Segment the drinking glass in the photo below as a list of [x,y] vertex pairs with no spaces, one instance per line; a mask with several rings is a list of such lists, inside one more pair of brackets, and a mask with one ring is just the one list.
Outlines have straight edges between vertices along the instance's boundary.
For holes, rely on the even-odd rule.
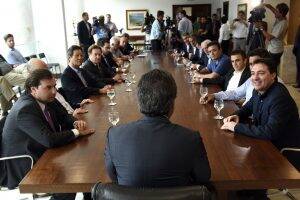
[[132,84],[135,84],[136,82],[135,78],[136,76],[134,72],[130,72],[130,74],[129,74],[132,81]]
[[126,76],[125,82],[127,87],[126,92],[131,92],[132,90],[130,87],[130,86],[132,83],[130,76]]
[[214,108],[218,111],[218,115],[213,118],[216,119],[220,120],[224,118],[224,117],[220,115],[220,111],[224,108],[224,103],[222,99],[216,99],[214,102]]
[[108,113],[109,122],[114,126],[116,126],[119,121],[119,113],[116,111],[112,111]]
[[200,95],[203,99],[208,93],[208,88],[201,85],[200,88]]
[[113,106],[117,104],[116,102],[113,102],[113,100],[115,96],[115,91],[112,87],[112,89],[108,89],[107,91],[107,95],[110,99],[110,103],[107,105]]

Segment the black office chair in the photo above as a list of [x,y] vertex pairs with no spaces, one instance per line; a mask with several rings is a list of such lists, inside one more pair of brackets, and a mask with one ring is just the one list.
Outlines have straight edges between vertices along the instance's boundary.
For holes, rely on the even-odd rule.
[[[54,69],[55,74],[61,75],[59,74],[61,74],[61,70],[60,65],[59,63],[49,63],[47,58],[45,54],[46,53],[39,53],[38,56],[39,54],[39,58],[45,62],[46,62],[46,65],[47,63],[49,69],[51,70]],[[59,73],[57,73],[57,67],[59,71]]]
[[183,187],[161,188],[138,188],[122,186],[116,184],[110,183],[105,184],[97,183],[92,190],[92,196],[93,200],[211,200],[211,194],[205,186],[189,186]]

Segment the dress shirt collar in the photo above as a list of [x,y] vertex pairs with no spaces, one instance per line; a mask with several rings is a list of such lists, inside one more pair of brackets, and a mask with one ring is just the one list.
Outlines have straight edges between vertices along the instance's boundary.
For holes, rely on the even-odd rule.
[[144,115],[142,119],[140,120],[149,121],[157,121],[168,122],[169,124],[170,121],[168,117],[164,115],[162,116],[157,116],[153,117]]
[[260,98],[261,99],[263,99],[267,97],[269,93],[271,93],[274,88],[278,83],[275,81],[274,82],[264,93],[261,93],[255,90],[255,91]]
[[70,68],[76,72],[77,73],[81,72],[80,71],[80,68],[78,68],[70,66]]
[[37,100],[36,100],[38,104],[42,110],[44,112],[46,105],[43,103]]

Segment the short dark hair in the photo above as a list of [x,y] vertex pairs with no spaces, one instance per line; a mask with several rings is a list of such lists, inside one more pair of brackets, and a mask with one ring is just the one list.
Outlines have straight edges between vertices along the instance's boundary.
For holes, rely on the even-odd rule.
[[87,16],[89,14],[87,12],[83,12],[82,15],[82,17]]
[[147,116],[152,116],[150,117],[168,115],[174,105],[175,100],[177,93],[177,88],[176,83],[174,79],[171,74],[165,71],[159,69],[155,69],[147,73],[142,76],[138,84],[138,90],[137,94],[139,103],[140,111]]
[[246,59],[246,55],[245,51],[241,50],[235,50],[233,51],[232,51],[230,55],[232,56],[235,55],[241,55],[243,59]]
[[208,43],[207,48],[209,48],[211,46],[217,46],[219,50],[220,48],[221,50],[221,47],[218,41],[210,41],[212,42]]
[[47,69],[37,69],[33,71],[29,74],[29,75],[25,82],[25,92],[28,94],[32,93],[31,92],[31,87],[38,87],[40,84],[41,80],[48,80],[53,78],[54,77],[52,73]]
[[106,38],[101,38],[97,40],[97,45],[101,47],[104,47],[105,45],[105,43],[109,43],[110,45],[110,41]]
[[120,36],[123,37],[125,37],[129,39],[129,37],[130,37],[128,33],[124,33]]
[[255,60],[253,64],[253,65],[258,64],[263,64],[267,66],[269,71],[271,74],[276,73],[277,73],[277,67],[273,60],[270,58],[262,58]]
[[164,15],[164,11],[158,10],[157,13],[157,17],[163,16]]
[[95,44],[91,45],[88,49],[88,54],[90,55],[94,49],[98,49],[102,50],[101,47]]
[[81,50],[82,52],[82,48],[80,46],[76,45],[72,45],[72,46],[68,48],[67,53],[67,58],[70,59],[73,55],[75,50]]
[[226,24],[228,20],[228,17],[224,16],[221,18],[221,23],[224,24]]
[[283,3],[280,3],[276,5],[276,9],[281,13],[283,17],[285,17],[289,11],[289,8],[287,4]]
[[185,10],[181,10],[180,13],[185,16],[186,16],[186,11]]
[[5,42],[11,37],[15,37],[13,35],[9,33],[9,34],[4,35],[4,40]]
[[262,48],[258,48],[256,49],[255,49],[251,51],[248,53],[248,57],[251,57],[258,56],[262,58],[269,58],[271,57],[270,54],[266,49]]

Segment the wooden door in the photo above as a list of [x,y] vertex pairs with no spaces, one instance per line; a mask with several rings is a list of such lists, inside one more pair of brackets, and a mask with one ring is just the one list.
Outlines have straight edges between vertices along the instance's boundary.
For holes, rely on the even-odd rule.
[[186,4],[182,5],[173,5],[173,19],[175,19],[176,14],[181,10],[187,8],[189,11],[191,8],[191,16],[187,13],[188,16],[192,22],[196,22],[194,21],[198,18],[196,17],[207,16],[211,17],[211,4]]
[[299,13],[300,7],[300,1],[298,0],[291,0],[290,3],[289,20],[288,37],[287,41],[289,45],[290,44],[293,44],[294,42],[295,37],[297,32],[297,30],[300,24],[300,11]]

